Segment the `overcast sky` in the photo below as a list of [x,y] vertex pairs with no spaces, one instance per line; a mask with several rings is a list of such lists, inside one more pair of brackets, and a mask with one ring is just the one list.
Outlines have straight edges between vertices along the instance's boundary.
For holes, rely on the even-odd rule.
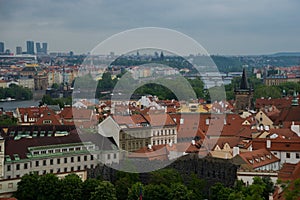
[[286,51],[291,52],[300,52],[300,1],[296,0],[197,0],[165,0],[153,0],[149,1],[143,0],[76,0],[0,0],[0,41],[4,41],[6,48],[10,48],[14,52],[16,46],[22,46],[24,52],[26,40],[31,40],[43,42],[48,42],[49,51],[63,51],[67,52],[71,50],[77,53],[85,53],[90,51],[99,43],[112,35],[128,29],[148,26],[168,28],[179,31],[195,39],[211,54],[233,55],[258,54],[263,54]]

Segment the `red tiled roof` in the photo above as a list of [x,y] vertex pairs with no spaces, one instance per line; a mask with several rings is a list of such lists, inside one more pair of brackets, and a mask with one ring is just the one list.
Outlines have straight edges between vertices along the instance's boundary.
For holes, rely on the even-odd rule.
[[[266,106],[274,106],[280,110],[286,108],[291,107],[291,104],[293,97],[289,96],[291,97],[280,98],[276,99],[256,99],[256,102],[255,107],[258,109],[262,108]],[[299,102],[300,104],[300,99]]]
[[294,121],[300,121],[300,106],[293,106],[282,110],[279,116],[274,123],[274,124],[278,124],[286,122],[290,122],[290,123]]
[[61,122],[60,124],[59,120],[54,112],[55,111],[49,110],[45,110],[41,115],[41,116],[37,121],[35,124],[38,125],[43,125],[45,124],[45,120],[47,121],[51,121],[51,125],[61,125]]
[[144,115],[144,117],[148,122],[151,126],[175,126],[176,124],[170,116],[169,114],[150,114],[148,115]]
[[253,149],[257,149],[266,148],[266,141],[269,140],[271,141],[271,147],[267,149],[269,150],[274,151],[300,151],[300,138],[295,138],[291,139],[283,138],[270,139],[262,138],[254,138],[252,142]]
[[290,130],[292,129],[288,128],[281,128],[277,129],[270,129],[269,132],[270,132],[269,136],[274,135],[272,134],[277,134],[279,137],[284,138],[296,138],[299,136],[294,132]]
[[283,181],[290,180],[294,180],[300,178],[300,162],[299,162],[296,164],[284,163],[282,168],[280,170],[278,174],[278,179],[282,180]]
[[133,115],[112,115],[112,118],[120,125],[125,125],[129,128],[139,128],[144,126],[141,124],[146,124],[148,123],[146,119],[140,114],[137,114]]
[[263,148],[263,149],[254,150],[254,151],[245,152],[241,152],[239,155],[245,162],[247,164],[253,168],[253,169],[261,167],[272,163],[277,162],[280,160],[269,151],[268,150]]
[[93,111],[89,109],[73,108],[72,107],[72,111],[74,119],[75,120],[91,120],[93,112]]
[[73,107],[66,107],[64,108],[63,108],[59,114],[60,117],[64,119],[70,119],[68,120],[73,119],[72,108]]

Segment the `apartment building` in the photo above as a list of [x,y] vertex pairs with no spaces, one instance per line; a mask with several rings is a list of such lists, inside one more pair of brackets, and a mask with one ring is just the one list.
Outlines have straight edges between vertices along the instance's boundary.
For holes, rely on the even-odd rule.
[[119,162],[119,153],[117,147],[112,138],[106,138],[98,134],[93,134],[85,133],[76,130],[74,126],[50,126],[44,125],[42,126],[22,126],[0,127],[1,134],[0,143],[0,184],[3,182],[9,182],[9,180],[18,180],[24,175],[30,173],[35,173],[42,175],[47,173],[60,174],[66,174],[76,172],[80,172],[95,168],[99,164],[110,164]]

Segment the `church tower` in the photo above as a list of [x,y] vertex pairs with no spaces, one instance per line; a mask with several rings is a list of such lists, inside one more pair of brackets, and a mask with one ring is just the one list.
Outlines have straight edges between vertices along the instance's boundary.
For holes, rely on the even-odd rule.
[[252,103],[253,93],[253,89],[250,87],[249,86],[248,82],[245,67],[243,70],[242,78],[240,83],[240,87],[235,89],[235,109],[237,112],[247,110],[252,109]]

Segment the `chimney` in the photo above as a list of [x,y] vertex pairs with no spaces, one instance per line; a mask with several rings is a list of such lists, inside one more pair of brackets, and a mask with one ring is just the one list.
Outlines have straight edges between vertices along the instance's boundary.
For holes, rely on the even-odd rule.
[[196,144],[194,139],[193,141],[192,139],[192,145],[195,145]]
[[271,140],[267,140],[266,143],[266,148],[269,148],[267,149],[271,148]]
[[233,147],[233,157],[236,157],[234,156],[239,155],[239,147]]
[[206,119],[206,125],[209,125],[209,119]]

